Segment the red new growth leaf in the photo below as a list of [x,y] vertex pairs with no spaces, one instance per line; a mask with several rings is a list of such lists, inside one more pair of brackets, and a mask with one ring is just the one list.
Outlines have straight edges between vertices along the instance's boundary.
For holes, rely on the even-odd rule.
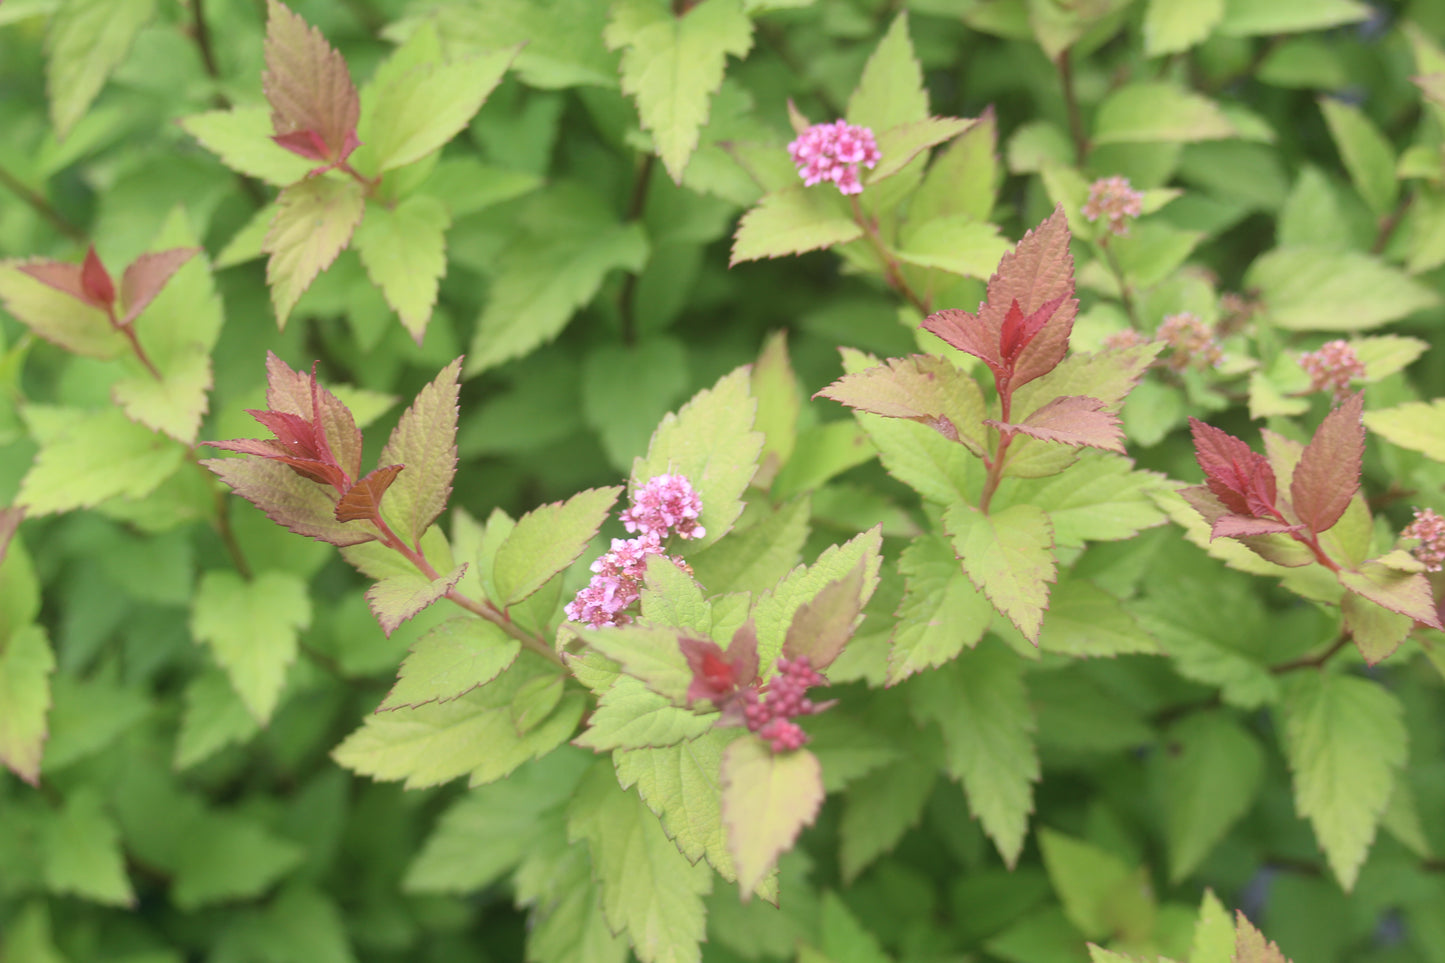
[[337,520],[343,522],[362,520],[380,521],[379,507],[382,496],[404,466],[392,465],[375,469],[351,487],[337,503],[334,513]]
[[1012,430],[1041,440],[1057,442],[1074,446],[1087,446],[1124,454],[1123,434],[1119,417],[1105,409],[1105,403],[1099,399],[1085,396],[1065,396],[1054,399],[1038,408],[1019,423],[1011,424],[988,419],[984,423],[1005,430]]
[[988,363],[1002,394],[1048,373],[1064,358],[1077,308],[1074,292],[1073,262],[1069,250],[1070,235],[1062,208],[1058,207],[1044,223],[1026,234],[1014,251],[1004,256],[987,286],[987,298],[976,314],[952,309],[929,315],[922,326],[955,347]]
[[83,292],[82,300],[106,310],[114,304],[116,293],[114,284],[92,245],[88,249],[81,268],[81,285]]
[[92,246],[88,250],[83,263],[79,265],[53,260],[38,260],[18,265],[19,271],[98,310],[107,311],[113,306],[115,296],[114,285]]
[[1301,455],[1291,479],[1290,496],[1293,507],[1300,520],[1314,533],[1324,532],[1335,525],[1359,488],[1365,435],[1363,419],[1363,392],[1357,392],[1326,416]]
[[1281,518],[1276,506],[1276,483],[1273,471],[1264,456],[1253,452],[1243,441],[1194,418],[1189,418],[1198,463],[1205,473],[1208,487],[1230,512],[1248,517]]
[[0,509],[0,563],[3,563],[10,543],[17,529],[25,514],[25,507],[5,507]]
[[195,247],[188,247],[143,254],[126,268],[122,276],[120,292],[125,312],[119,323],[123,326],[131,324],[161,291],[176,271],[202,249]]
[[330,165],[340,164],[359,145],[356,130],[359,114],[359,97],[343,58],[317,30],[277,0],[269,0],[263,83],[264,93],[271,107],[275,143],[300,155]]
[[757,651],[757,636],[750,620],[736,631],[726,653],[715,642],[682,636],[678,639],[678,644],[693,674],[686,696],[689,706],[700,700],[712,701],[718,708],[726,708],[733,702],[740,691],[752,685],[757,679],[759,663]]

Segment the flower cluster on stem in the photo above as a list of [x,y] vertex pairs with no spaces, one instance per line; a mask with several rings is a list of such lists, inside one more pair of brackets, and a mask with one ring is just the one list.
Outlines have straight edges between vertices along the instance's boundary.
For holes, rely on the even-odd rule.
[[[593,562],[590,568],[594,574],[588,583],[564,609],[567,619],[595,627],[627,624],[632,618],[626,610],[640,598],[647,557],[664,553],[664,540],[672,533],[683,539],[696,539],[705,536],[705,529],[698,521],[702,508],[700,497],[684,476],[667,474],[654,477],[634,493],[630,505],[619,515],[627,531],[640,534],[631,539],[613,539],[609,550]],[[675,564],[686,567],[681,559],[669,556]]]
[[1142,213],[1143,194],[1132,189],[1128,179],[1120,175],[1096,180],[1090,187],[1087,199],[1080,211],[1088,221],[1094,222],[1102,218],[1106,221],[1105,228],[1114,235],[1123,236],[1128,234],[1130,221]]
[[1315,351],[1300,355],[1299,364],[1311,378],[1311,391],[1330,391],[1337,404],[1350,394],[1350,384],[1352,380],[1364,377],[1366,369],[1351,345],[1346,341],[1337,339],[1326,343]]
[[789,153],[807,187],[825,181],[832,181],[843,195],[859,194],[863,189],[859,176],[860,165],[871,169],[880,161],[881,155],[871,129],[838,120],[832,123],[816,124],[806,129],[788,145]]
[[1416,509],[1412,522],[1401,533],[1402,538],[1420,540],[1420,544],[1413,549],[1414,556],[1421,561],[1429,572],[1438,572],[1445,568],[1445,518],[1431,509]]
[[809,737],[793,719],[801,716],[815,714],[832,706],[834,702],[816,703],[806,696],[808,688],[827,686],[827,681],[812,666],[808,656],[800,656],[795,659],[779,658],[776,664],[776,673],[766,685],[742,690],[739,694],[744,722],[748,729],[768,741],[774,753],[795,750],[807,743]]
[[1169,345],[1170,353],[1167,364],[1173,370],[1181,372],[1190,368],[1203,369],[1216,367],[1223,361],[1223,351],[1215,339],[1213,328],[1193,313],[1184,312],[1178,314],[1166,316],[1156,332],[1157,339]]

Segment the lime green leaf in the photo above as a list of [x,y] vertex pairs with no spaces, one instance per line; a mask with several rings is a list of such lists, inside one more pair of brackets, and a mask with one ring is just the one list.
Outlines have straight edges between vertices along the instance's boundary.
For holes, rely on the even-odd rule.
[[586,753],[561,749],[519,769],[508,779],[476,788],[451,805],[441,817],[422,850],[409,867],[402,884],[405,891],[461,893],[483,889],[524,860],[533,849],[546,843],[546,837],[555,831],[554,814],[569,801],[592,760]]
[[1081,546],[1087,541],[1118,541],[1132,537],[1140,531],[1161,524],[1167,519],[1150,497],[1151,493],[1164,490],[1170,482],[1155,473],[1133,469],[1129,460],[1102,453],[1087,452],[1074,466],[1055,476],[1021,481],[997,501],[1001,504],[1017,503],[1034,505],[1048,512],[1056,546]]
[[1144,48],[1146,55],[1152,57],[1179,53],[1205,40],[1222,19],[1225,11],[1225,0],[1195,0],[1181,4],[1172,0],[1150,0],[1144,22]]
[[621,790],[610,764],[599,761],[583,779],[569,808],[568,837],[575,842],[585,840],[592,857],[594,874],[601,886],[603,911],[615,931],[626,931],[641,963],[696,963],[700,958],[698,943],[704,938],[705,912],[702,897],[710,891],[712,879],[708,867],[691,865],[666,836],[659,823],[637,795]]
[[366,163],[366,169],[377,174],[410,164],[439,150],[467,126],[502,77],[518,51],[518,46],[510,46],[443,64],[428,63],[414,68],[369,92],[358,133],[367,155],[358,154],[358,163]]
[[776,511],[741,529],[736,529],[702,553],[688,558],[696,579],[712,593],[733,592],[763,592],[775,586],[800,560],[800,554],[808,535],[810,504],[806,496],[787,501]]
[[798,418],[801,407],[798,381],[788,356],[786,331],[778,331],[769,337],[751,372],[751,391],[758,401],[756,425],[765,438],[759,469],[753,483],[763,488],[771,485],[780,467],[787,462],[795,447],[798,430]]
[[184,695],[184,703],[175,755],[176,769],[186,769],[206,759],[229,744],[247,740],[260,731],[260,727],[222,670],[208,670],[196,676],[187,686]]
[[739,368],[719,379],[713,387],[699,392],[675,413],[666,415],[654,432],[646,456],[635,460],[630,478],[629,492],[634,492],[653,478],[667,473],[685,476],[700,497],[702,508],[698,521],[706,530],[705,537],[688,542],[689,551],[714,543],[730,531],[743,509],[742,495],[755,472],[764,436],[753,430],[756,403],[749,393],[748,369]]
[[511,705],[524,687],[537,678],[556,674],[556,668],[540,658],[524,654],[496,679],[455,699],[371,715],[332,754],[337,762],[350,770],[384,781],[404,780],[407,789],[437,785],[470,773],[470,785],[477,786],[502,778],[529,759],[543,755],[572,735],[584,709],[584,700],[577,694],[564,695],[548,718],[525,734],[518,732]]
[[1188,877],[1230,829],[1248,811],[1261,786],[1265,768],[1264,751],[1249,731],[1229,716],[1219,712],[1190,715],[1167,731],[1164,747],[1153,755],[1157,762],[1155,773],[1162,798],[1171,881],[1176,883]]
[[50,102],[50,115],[58,139],[63,139],[83,116],[111,73],[124,61],[137,34],[154,15],[155,0],[67,0],[51,18],[46,37],[46,84]]
[[1420,452],[1435,461],[1445,463],[1445,399],[1437,399],[1431,402],[1410,402],[1391,408],[1365,412],[1364,418],[1367,428],[1402,448]]
[[555,337],[580,307],[594,298],[608,272],[621,269],[638,273],[646,263],[649,247],[644,229],[638,223],[620,224],[595,196],[566,188],[553,194],[561,209],[547,233],[528,234],[508,248],[498,263],[497,274],[471,346],[467,372],[469,376],[528,352]]
[[819,760],[804,748],[776,754],[759,737],[746,736],[735,739],[723,753],[721,772],[723,817],[743,899],[750,897],[775,865],[779,856],[791,849],[800,831],[813,822],[825,796]]
[[1038,832],[1039,844],[1049,878],[1069,920],[1087,938],[1141,938],[1153,931],[1155,909],[1148,875],[1143,869],[1132,870],[1115,855],[1096,846],[1047,829]]
[[315,163],[277,145],[271,138],[273,131],[269,110],[264,107],[238,107],[228,110],[216,110],[181,118],[178,122],[181,127],[232,170],[277,187],[285,187],[302,180]]
[[368,275],[416,341],[421,342],[435,304],[439,283],[446,270],[445,233],[451,222],[444,203],[430,195],[414,194],[392,206],[374,205],[356,230],[354,241],[359,256]]
[[1234,937],[1234,925],[1229,914],[1212,890],[1206,889],[1202,901],[1198,920],[1194,931],[1188,963],[1233,963]]
[[915,226],[911,223],[903,233],[900,247],[896,254],[900,260],[922,267],[936,268],[966,277],[987,278],[993,273],[1001,257],[1011,248],[1009,242],[1000,236],[996,226],[986,221],[975,219],[970,213],[925,220]]
[[578,558],[605,521],[621,489],[617,486],[585,490],[562,502],[542,506],[521,517],[496,553],[492,575],[498,596],[497,601],[505,608],[525,599]]
[[697,636],[705,637],[711,632],[713,623],[712,604],[704,598],[702,588],[694,578],[668,556],[654,553],[644,560],[644,582],[641,602],[643,618],[649,623],[689,630]]
[[901,124],[878,131],[877,142],[881,158],[876,167],[866,173],[865,186],[878,183],[900,172],[918,155],[929,148],[953,138],[969,128],[973,124],[973,120],[949,117],[929,117],[922,120]]
[[1395,172],[1396,160],[1393,148],[1374,124],[1359,108],[1338,100],[1326,98],[1319,102],[1332,137],[1351,178],[1363,199],[1377,217],[1383,217],[1393,209],[1398,191],[1398,183]]
[[658,0],[622,0],[614,5],[604,38],[609,49],[621,50],[621,83],[623,91],[635,98],[643,128],[652,132],[657,151],[672,179],[680,184],[689,159],[698,144],[698,131],[708,119],[711,97],[722,83],[727,55],[742,58],[751,50],[753,26],[737,0],[704,0],[677,17],[669,5]]
[[1275,943],[1267,940],[1260,931],[1251,924],[1242,911],[1236,910],[1237,928],[1234,952],[1231,958],[1234,963],[1289,963]]
[[537,963],[624,963],[631,958],[626,934],[613,932],[603,911],[601,889],[586,847],[567,846],[561,832],[544,850],[531,852],[518,872],[515,884],[518,902],[533,907],[528,923],[527,953]]
[[135,894],[126,873],[117,827],[105,810],[101,799],[94,789],[82,788],[68,796],[62,809],[52,815],[45,828],[44,843],[44,863],[47,888],[52,892],[70,894],[111,906],[134,906]]
[[94,506],[117,496],[138,499],[150,493],[176,471],[186,456],[186,447],[128,419],[119,409],[104,409],[93,413],[72,409],[42,409],[32,406],[24,411],[32,434],[42,444],[37,459],[23,479],[16,501],[33,516]]
[[465,573],[467,566],[464,562],[447,574],[433,579],[419,573],[410,572],[388,576],[374,583],[366,592],[368,606],[386,635],[390,636],[397,627],[431,605],[451,591]]
[[1041,772],[1032,734],[1035,724],[1023,678],[1024,661],[1002,645],[992,644],[961,653],[949,666],[921,675],[913,684],[913,711],[919,719],[935,722],[943,733],[947,771],[964,786],[972,815],[978,819],[1010,869],[1016,864],[1027,832],[1028,816],[1033,810],[1032,784],[1040,780]]
[[627,675],[618,679],[602,696],[590,717],[587,730],[574,740],[574,744],[600,752],[618,749],[634,749],[668,747],[698,737],[712,727],[718,718],[712,713],[696,713],[691,710],[674,706],[670,700],[648,689],[644,683]]
[[1417,338],[1395,335],[1377,335],[1350,339],[1349,343],[1357,357],[1366,367],[1365,381],[1371,383],[1378,381],[1405,368],[1419,358],[1430,347],[1427,343]]
[[[1264,619],[1257,602],[1231,595],[1227,606],[1218,599],[1195,593],[1177,593],[1166,599],[1152,596],[1131,603],[1131,610],[1184,677],[1220,688],[1225,702],[1245,708],[1255,708],[1278,700],[1279,684],[1255,651]],[[1249,601],[1248,607],[1235,603]]]
[[1293,673],[1284,691],[1283,743],[1294,781],[1296,811],[1310,821],[1335,875],[1346,892],[1352,889],[1388,801],[1398,772],[1406,761],[1408,736],[1399,699],[1381,686],[1364,678],[1320,672]]
[[910,210],[927,212],[932,219],[949,219],[963,217],[986,223],[994,207],[1000,174],[997,148],[997,122],[993,109],[989,107],[942,151],[935,154],[926,174],[910,202]]
[[[851,882],[870,864],[882,854],[893,849],[906,831],[918,824],[936,782],[937,764],[907,757],[869,773],[848,787],[839,828],[839,867],[845,881]],[[826,774],[830,760],[823,758],[823,767]]]
[[926,120],[929,116],[927,94],[923,86],[922,69],[915,55],[909,34],[909,24],[906,14],[900,14],[893,21],[866,64],[858,85],[850,98],[846,115],[849,123],[871,128],[875,133],[904,124]]
[[278,197],[276,215],[266,235],[262,249],[270,256],[267,265],[267,279],[279,325],[283,328],[296,303],[319,273],[328,267],[348,244],[365,211],[363,188],[355,180],[318,176],[303,180],[284,189]]
[[1228,36],[1259,36],[1319,30],[1370,19],[1371,11],[1368,5],[1357,0],[1270,0],[1263,2],[1256,0],[1227,0],[1225,17],[1217,29],[1220,34]]
[[275,835],[251,819],[237,815],[204,813],[185,824],[186,838],[206,840],[206,846],[180,846],[170,897],[179,909],[189,912],[209,905],[258,896],[303,860],[304,849],[296,843]]
[[976,646],[991,622],[993,611],[986,598],[977,591],[964,573],[949,543],[937,535],[925,535],[915,540],[901,555],[899,567],[906,580],[905,593],[897,611],[898,623],[893,632],[888,660],[888,683],[892,685],[923,669],[940,666],[956,657],[965,648]]
[[860,410],[887,417],[911,419],[935,428],[979,456],[984,455],[984,398],[976,382],[946,359],[931,355],[913,355],[908,357],[889,359],[883,364],[846,374],[817,394]]
[[271,717],[285,681],[286,669],[296,657],[298,631],[310,626],[311,608],[306,583],[295,574],[279,571],[263,572],[249,582],[228,571],[211,571],[202,575],[192,607],[190,626],[196,640],[210,645],[217,663],[228,673],[233,686],[255,718],[264,724]]
[[1033,505],[1019,504],[986,515],[969,505],[960,503],[949,507],[944,516],[944,523],[965,573],[999,611],[1010,619],[1026,637],[1037,644],[1039,630],[1048,601],[1048,583],[1055,581],[1057,564],[1052,552],[1053,532],[1048,514]]
[[124,336],[112,328],[104,312],[35,279],[17,268],[31,262],[10,260],[0,263],[0,298],[8,312],[37,335],[75,354],[104,359],[113,358],[131,351]]
[[1257,259],[1246,274],[1245,284],[1261,289],[1267,317],[1280,327],[1292,330],[1350,331],[1370,329],[1440,303],[1436,292],[1374,257],[1356,252],[1307,247],[1278,248]]
[[16,535],[16,529],[23,520],[24,510],[12,507],[0,509],[0,652],[6,641],[19,631],[29,627],[40,611],[40,586],[29,555]]
[[1338,571],[1336,576],[1340,584],[1378,605],[1437,629],[1442,628],[1440,615],[1437,611],[1431,585],[1423,573],[1418,571],[1403,571],[1377,560],[1363,562],[1357,569]]
[[39,625],[28,625],[14,632],[0,653],[0,760],[20,777],[33,785],[38,785],[42,753],[47,734],[46,718],[51,706],[50,676],[56,665],[46,632]]
[[1096,657],[1143,653],[1158,654],[1158,645],[1116,598],[1089,582],[1081,579],[1065,579],[1054,588],[1039,637],[1039,649],[1079,657]]
[[797,185],[767,194],[743,216],[736,231],[730,259],[730,267],[746,261],[801,253],[845,243],[863,237],[863,230],[853,218],[843,197],[832,189],[831,185],[823,184],[810,188]]
[[428,631],[417,640],[400,669],[397,681],[377,711],[403,707],[414,707],[433,701],[446,702],[492,681],[513,663],[520,649],[520,643],[494,624],[478,617],[465,616],[447,620]]
[[693,674],[678,644],[678,631],[672,628],[629,625],[594,629],[570,623],[566,628],[581,638],[590,648],[620,664],[625,673],[643,682],[654,692],[668,699],[675,705],[684,705]]
[[1412,618],[1392,611],[1370,601],[1355,592],[1346,592],[1341,600],[1341,611],[1351,641],[1368,664],[1376,665],[1392,654],[1411,632],[1416,621]]
[[1236,128],[1213,101],[1172,84],[1160,82],[1136,82],[1117,88],[1100,104],[1095,121],[1094,144],[1131,143],[1190,142],[1236,137]]
[[760,664],[764,677],[782,649],[787,630],[799,608],[812,601],[825,586],[847,576],[862,561],[866,560],[862,597],[864,604],[878,584],[878,574],[881,563],[881,531],[876,528],[859,534],[845,544],[831,546],[820,555],[813,565],[796,567],[774,589],[757,600],[752,614],[757,633]]
[[869,559],[860,560],[847,574],[826,584],[809,600],[796,609],[786,632],[782,653],[790,659],[807,658],[815,669],[823,671],[835,661],[860,621],[863,607],[872,591],[871,585],[865,593],[864,587],[868,579]]
[[381,465],[399,464],[406,466],[385,494],[382,506],[383,515],[399,528],[402,537],[417,541],[445,508],[450,497],[457,459],[456,439],[460,372],[462,359],[458,358],[443,368],[434,380],[419,392],[413,404],[404,412],[378,458]]

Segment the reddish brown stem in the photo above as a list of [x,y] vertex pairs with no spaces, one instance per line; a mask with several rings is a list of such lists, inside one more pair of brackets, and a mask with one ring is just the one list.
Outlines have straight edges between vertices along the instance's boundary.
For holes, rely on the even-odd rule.
[[885,279],[890,286],[901,295],[917,310],[925,317],[931,313],[931,306],[928,300],[919,296],[911,287],[903,276],[897,260],[887,248],[878,232],[876,222],[865,215],[856,194],[849,197],[855,222],[859,225],[870,245],[884,266]]
[[113,307],[107,307],[107,314],[112,327],[124,335],[130,343],[136,356],[157,381],[163,381],[163,377],[149,358],[139,341],[134,329],[134,323],[122,325],[116,317]]
[[1323,665],[1345,647],[1351,640],[1350,632],[1344,631],[1327,650],[1319,654],[1293,660],[1270,667],[1270,673],[1275,674],[1282,674],[1306,668],[1317,668]]
[[[1001,480],[1008,450],[1015,432],[1008,429],[998,429],[1000,434],[1000,442],[992,459],[986,459],[987,475],[980,500],[979,509],[984,515],[988,515],[991,499]],[[1000,401],[1000,421],[1006,423],[1010,421],[1011,407],[1011,388],[1009,375],[995,375],[995,381]]]

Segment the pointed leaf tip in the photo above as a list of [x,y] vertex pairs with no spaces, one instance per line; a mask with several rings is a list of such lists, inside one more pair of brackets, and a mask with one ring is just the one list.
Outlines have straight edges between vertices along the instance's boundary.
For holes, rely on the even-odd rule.
[[357,145],[356,128],[359,117],[359,97],[344,60],[317,29],[277,0],[268,0],[268,12],[263,89],[272,110],[274,132],[287,140],[281,145],[294,150],[289,135],[299,132],[312,132],[325,147],[325,160],[335,163],[344,160]]
[[1363,392],[1357,392],[1327,415],[1302,453],[1291,478],[1290,497],[1296,514],[1314,534],[1326,531],[1338,521],[1359,489],[1365,438],[1363,415]]

